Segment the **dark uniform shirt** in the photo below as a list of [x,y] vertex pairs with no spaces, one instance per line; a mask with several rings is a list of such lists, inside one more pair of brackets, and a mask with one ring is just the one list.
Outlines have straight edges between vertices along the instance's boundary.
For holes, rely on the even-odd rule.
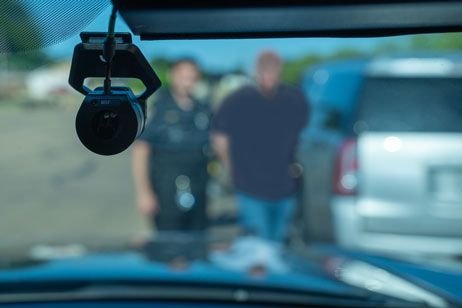
[[212,129],[227,135],[230,142],[230,153],[232,172],[234,184],[237,190],[255,197],[268,200],[276,200],[292,195],[297,190],[297,180],[291,173],[291,167],[295,160],[295,151],[299,136],[301,131],[306,124],[308,115],[308,105],[301,91],[293,87],[285,85],[280,85],[272,97],[265,97],[256,86],[245,86],[228,97],[214,118]]
[[[159,154],[175,155],[188,154],[202,154],[207,150],[209,138],[208,133],[210,114],[208,108],[205,104],[195,101],[192,110],[185,111],[176,104],[173,97],[169,91],[163,91],[155,102],[153,115],[141,137],[141,139],[149,143],[154,151],[152,155]],[[193,155],[192,159],[198,158]]]
[[210,114],[206,105],[195,101],[191,110],[185,111],[176,104],[173,97],[169,91],[163,91],[154,105],[154,113],[140,139],[148,143],[151,149],[150,166],[150,177],[153,188],[158,197],[160,204],[160,211],[155,218],[157,228],[163,230],[182,230],[201,229],[205,228],[205,207],[206,199],[205,192],[208,176],[207,171],[209,140],[208,134]]

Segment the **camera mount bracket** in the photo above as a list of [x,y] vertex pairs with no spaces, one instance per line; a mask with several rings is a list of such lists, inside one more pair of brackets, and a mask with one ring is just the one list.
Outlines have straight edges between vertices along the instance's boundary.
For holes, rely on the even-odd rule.
[[[156,91],[160,88],[161,84],[160,80],[138,47],[132,43],[131,33],[115,33],[115,51],[111,67],[111,76],[121,78],[137,78],[143,83],[146,89],[143,93],[137,96],[137,100],[144,101]],[[88,95],[92,90],[84,85],[85,79],[90,77],[97,78],[101,78],[106,77],[106,64],[103,56],[104,46],[104,42],[107,36],[106,32],[82,32],[80,35],[82,42],[75,46],[70,70],[69,83],[73,88],[84,95]]]

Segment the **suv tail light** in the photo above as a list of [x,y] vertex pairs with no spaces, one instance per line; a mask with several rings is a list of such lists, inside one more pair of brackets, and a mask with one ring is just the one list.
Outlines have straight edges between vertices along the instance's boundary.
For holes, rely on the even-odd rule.
[[358,181],[357,176],[358,169],[357,150],[357,139],[347,139],[341,146],[339,152],[337,156],[336,164],[334,174],[334,193],[341,195],[355,195],[357,192]]

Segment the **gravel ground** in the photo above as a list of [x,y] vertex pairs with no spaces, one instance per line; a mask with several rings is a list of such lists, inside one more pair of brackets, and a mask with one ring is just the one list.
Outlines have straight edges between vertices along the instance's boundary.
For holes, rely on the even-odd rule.
[[[0,251],[17,247],[26,247],[35,243],[74,242],[95,243],[126,242],[149,233],[149,226],[136,210],[133,203],[134,197],[130,165],[130,151],[111,157],[101,157],[86,150],[77,139],[74,128],[75,109],[25,109],[5,108],[0,111]],[[232,200],[216,200],[211,210],[214,216],[224,209],[229,212],[233,210]]]

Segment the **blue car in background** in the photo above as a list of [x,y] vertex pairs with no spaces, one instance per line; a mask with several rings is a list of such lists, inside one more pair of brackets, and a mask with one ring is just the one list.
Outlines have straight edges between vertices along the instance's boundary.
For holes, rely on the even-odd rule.
[[304,90],[312,105],[311,121],[304,132],[299,155],[305,167],[303,203],[303,218],[307,226],[305,233],[311,240],[333,241],[347,247],[404,253],[458,255],[462,253],[462,164],[462,66],[462,55],[445,55],[427,56],[413,55],[331,62],[314,67],[306,73],[303,83]]
[[308,126],[303,133],[303,137],[309,140],[320,140],[324,141],[326,137],[332,137],[332,135],[325,135],[330,132],[335,132],[345,135],[349,135],[353,134],[353,128],[356,112],[357,114],[357,100],[364,77],[364,72],[368,64],[372,60],[364,59],[358,59],[344,61],[340,60],[327,63],[316,66],[310,69],[305,73],[302,84],[303,89],[311,104],[311,118]]

